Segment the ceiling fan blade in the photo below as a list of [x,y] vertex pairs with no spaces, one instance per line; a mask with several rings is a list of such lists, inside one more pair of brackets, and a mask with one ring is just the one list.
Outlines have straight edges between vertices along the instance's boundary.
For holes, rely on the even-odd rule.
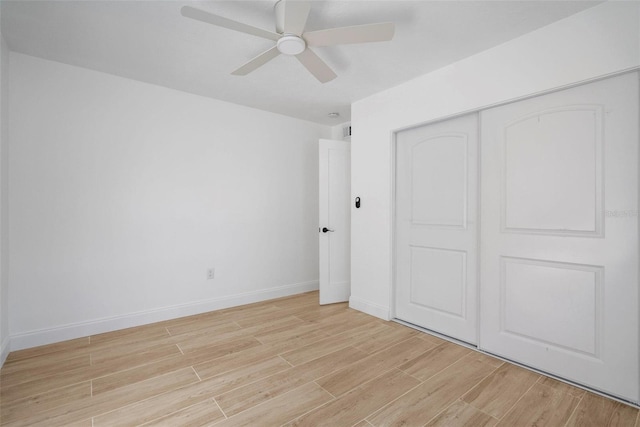
[[284,14],[283,27],[284,33],[299,35],[303,33],[310,10],[311,4],[307,1],[281,0],[284,1]]
[[276,45],[274,47],[266,51],[254,58],[231,73],[233,75],[246,75],[251,72],[273,59],[280,54],[280,53]]
[[309,46],[328,46],[344,44],[364,43],[371,42],[387,41],[392,39],[395,31],[395,27],[393,23],[377,23],[375,24],[368,24],[355,26],[343,27],[314,31],[303,34],[303,37]]
[[186,17],[208,23],[218,26],[256,36],[276,41],[282,36],[280,34],[235,21],[198,9],[188,6],[183,6],[181,9],[181,14]]
[[314,52],[309,49],[306,49],[295,57],[306,67],[308,71],[316,77],[321,83],[325,83],[337,77],[337,76],[322,59],[319,58]]

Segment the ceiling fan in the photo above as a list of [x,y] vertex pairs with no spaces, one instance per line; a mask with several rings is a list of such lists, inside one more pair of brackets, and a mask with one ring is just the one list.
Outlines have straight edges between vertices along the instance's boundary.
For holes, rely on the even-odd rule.
[[276,26],[276,31],[274,32],[242,23],[189,6],[181,7],[181,14],[186,17],[255,36],[265,38],[276,42],[275,46],[264,52],[232,72],[233,75],[246,75],[281,54],[295,56],[310,73],[323,83],[333,80],[336,76],[333,70],[308,47],[315,46],[327,46],[348,44],[385,41],[392,40],[394,33],[394,23],[378,23],[335,28],[306,32],[305,27],[311,6],[311,2],[295,0],[280,0],[275,4]]

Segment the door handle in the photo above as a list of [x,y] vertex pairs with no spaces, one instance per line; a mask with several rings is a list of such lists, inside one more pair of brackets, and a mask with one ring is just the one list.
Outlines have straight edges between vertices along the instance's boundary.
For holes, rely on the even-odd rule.
[[335,231],[326,227],[324,227],[320,230],[324,233],[330,232],[334,232]]

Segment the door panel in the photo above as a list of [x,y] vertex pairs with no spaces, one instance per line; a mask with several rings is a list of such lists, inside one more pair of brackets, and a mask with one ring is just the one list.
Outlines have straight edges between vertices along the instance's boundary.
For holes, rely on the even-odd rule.
[[482,159],[481,304],[480,347],[485,350],[632,401],[638,400],[638,77],[633,73],[487,110],[481,113],[483,153]]
[[474,114],[401,132],[397,135],[396,198],[396,252],[395,317],[470,343],[476,343],[476,287],[477,245],[476,226],[477,206],[477,115]]
[[320,304],[327,304],[347,301],[350,295],[350,149],[349,142],[321,139],[319,143],[319,190],[320,196],[319,229],[320,233],[319,242],[319,254]]
[[[599,323],[603,267],[505,257],[501,257],[501,274],[504,279],[502,294],[504,300],[502,325],[505,333],[552,345],[572,351],[595,357],[599,346],[599,336],[596,330]],[[544,321],[540,321],[541,312],[533,308],[544,307]]]
[[[412,193],[411,208],[412,224],[416,225],[458,227],[463,229],[466,225],[467,175],[466,167],[467,161],[467,137],[463,134],[444,134],[429,138],[416,144],[411,147],[411,179]],[[433,184],[447,182],[446,186]]]
[[600,234],[602,226],[602,128],[603,119],[601,106],[574,105],[533,113],[504,127],[504,182],[505,188],[503,229],[511,231],[527,231],[545,234],[556,233],[579,235]]
[[466,252],[422,247],[411,246],[410,297],[409,302],[414,305],[464,318],[465,312],[464,298],[466,281],[465,273],[466,267]]

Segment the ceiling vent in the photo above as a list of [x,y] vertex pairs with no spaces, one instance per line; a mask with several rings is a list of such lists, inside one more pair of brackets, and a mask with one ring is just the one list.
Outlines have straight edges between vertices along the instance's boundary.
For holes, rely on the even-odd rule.
[[343,139],[350,140],[351,136],[351,125],[347,125],[343,127]]

